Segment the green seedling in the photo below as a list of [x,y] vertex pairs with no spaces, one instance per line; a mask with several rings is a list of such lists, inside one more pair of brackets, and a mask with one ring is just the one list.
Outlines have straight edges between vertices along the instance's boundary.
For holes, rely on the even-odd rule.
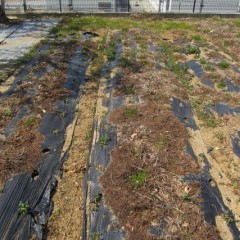
[[234,182],[232,186],[234,188],[232,189],[237,189],[238,187],[238,183],[236,182]]
[[36,118],[35,117],[31,117],[27,119],[26,122],[27,127],[28,126],[32,126],[36,124]]
[[219,63],[218,62],[218,66],[219,66],[223,69],[227,69],[230,65],[230,64],[224,61]]
[[183,200],[188,201],[192,200],[191,199],[191,198],[188,192],[184,191],[182,194],[182,196]]
[[215,118],[204,109],[201,108],[201,106],[197,106],[196,109],[197,117],[204,122],[204,124],[208,127],[210,127],[215,128],[217,125]]
[[65,118],[66,116],[66,112],[60,112],[59,114],[60,118]]
[[218,133],[214,133],[214,135],[222,144],[226,139],[226,137],[223,132],[216,132]]
[[53,135],[58,135],[59,134],[59,130],[55,129],[50,131],[52,132]]
[[64,104],[68,104],[69,103],[69,99],[67,98],[65,99],[64,100]]
[[129,181],[132,187],[136,189],[139,188],[141,188],[144,184],[146,181],[148,177],[148,176],[147,172],[143,170],[144,171],[141,171],[137,172],[130,176]]
[[138,112],[136,108],[127,108],[125,111],[125,115],[127,115],[129,117],[133,117],[137,116]]
[[203,58],[200,59],[200,64],[204,65],[207,64],[207,61]]
[[224,88],[228,85],[226,83],[222,81],[223,82],[218,83],[217,86],[219,88]]
[[207,71],[216,71],[216,69],[212,66],[208,64],[206,65],[205,65],[204,69]]
[[157,146],[159,149],[163,149],[166,148],[169,142],[169,140],[165,137],[160,137],[158,141],[157,142]]
[[195,35],[191,38],[195,41],[202,41],[202,37],[199,35]]
[[130,86],[126,88],[127,95],[128,94],[134,94],[135,93],[134,88],[133,86]]
[[106,54],[108,60],[110,60],[110,61],[115,59],[116,51],[114,46],[112,46],[108,47],[105,51],[105,55]]
[[235,217],[230,213],[225,213],[223,214],[222,215],[223,219],[229,224],[235,222]]
[[23,202],[21,200],[18,206],[18,213],[24,215],[26,215],[29,211],[29,204],[27,202]]
[[101,234],[97,232],[96,233],[92,233],[90,237],[90,240],[100,240]]
[[199,52],[199,48],[195,46],[188,45],[187,48],[187,53],[190,54],[197,54]]
[[9,108],[5,108],[3,112],[3,116],[8,117],[12,117],[13,115],[13,110],[12,109],[8,107]]
[[98,143],[102,146],[109,144],[107,143],[112,139],[107,135],[100,137],[98,142],[100,142]]

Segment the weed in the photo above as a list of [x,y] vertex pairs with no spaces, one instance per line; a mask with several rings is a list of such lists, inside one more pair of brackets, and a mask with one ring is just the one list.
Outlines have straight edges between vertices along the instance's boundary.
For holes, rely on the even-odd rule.
[[27,126],[32,126],[36,124],[36,118],[35,117],[31,117],[27,119],[26,122],[25,122]]
[[233,213],[228,212],[223,214],[222,215],[223,218],[228,224],[231,223],[235,222],[235,217],[231,214]]
[[196,105],[195,108],[197,115],[197,116],[200,120],[204,122],[205,126],[215,128],[217,125],[215,118],[209,113],[199,105]]
[[163,42],[160,46],[161,49],[164,54],[168,55],[172,54],[172,48],[169,43],[165,42]]
[[59,114],[60,118],[65,118],[66,116],[66,112],[60,112]]
[[207,61],[203,58],[200,59],[200,64],[204,65],[207,64]]
[[127,115],[129,117],[133,117],[137,116],[138,112],[136,108],[127,108],[125,111],[125,115]]
[[187,47],[187,53],[190,54],[197,54],[199,52],[199,48],[195,46],[189,45]]
[[96,233],[92,233],[90,237],[90,240],[100,240],[101,234],[97,232]]
[[91,128],[87,130],[84,140],[85,139],[88,143],[91,139],[92,133],[92,129]]
[[227,86],[225,82],[221,81],[223,82],[218,83],[217,86],[219,88],[225,88]]
[[102,195],[103,194],[100,193],[96,194],[96,195],[93,200],[94,203],[97,204],[102,200]]
[[169,140],[165,137],[160,137],[158,141],[157,142],[157,146],[159,149],[163,149],[166,148],[169,143]]
[[69,103],[69,99],[67,98],[65,99],[64,100],[64,104],[68,104]]
[[26,214],[29,212],[29,204],[27,202],[23,202],[21,200],[18,206],[18,213],[21,214],[25,215]]
[[127,94],[134,94],[135,93],[134,88],[134,86],[132,85],[127,87],[126,86],[126,90]]
[[130,176],[129,181],[132,187],[138,189],[136,188],[141,188],[144,184],[146,181],[148,177],[148,176],[147,172],[143,170],[144,171],[141,171],[137,172]]
[[54,210],[54,214],[58,216],[61,214],[61,208],[58,208]]
[[190,194],[189,196],[189,192],[184,191],[182,194],[182,196],[183,200],[188,201],[192,200],[191,199]]
[[142,43],[143,44],[139,44],[141,45],[139,46],[141,51],[144,52],[148,49],[147,48],[146,45]]
[[126,56],[121,56],[120,61],[122,66],[124,67],[128,67],[133,65],[133,61],[129,60]]
[[211,78],[214,79],[219,79],[220,77],[220,75],[219,74],[215,72],[211,72],[210,75]]
[[112,46],[108,47],[105,51],[105,55],[106,54],[108,60],[111,61],[115,59],[116,51],[114,46]]
[[218,62],[218,66],[222,68],[222,69],[226,69],[231,65],[227,62],[224,61],[219,63]]
[[92,113],[95,114],[97,109],[96,105],[95,107],[94,105],[92,108]]
[[234,188],[232,189],[237,189],[238,187],[238,183],[236,182],[234,182],[232,186]]
[[208,64],[206,66],[205,64],[204,70],[209,71],[216,71],[216,70],[212,65]]
[[53,135],[58,135],[59,134],[59,130],[55,129],[50,131],[52,132]]
[[218,133],[214,133],[214,135],[222,144],[226,139],[226,137],[224,133],[222,132],[216,132]]
[[195,35],[191,38],[195,41],[202,41],[202,37],[199,35]]
[[6,107],[8,108],[5,108],[3,112],[3,116],[8,117],[12,117],[13,115],[13,111],[10,107]]
[[111,139],[108,135],[104,135],[106,136],[102,136],[98,139],[100,140],[98,141],[101,146],[107,145],[108,143]]

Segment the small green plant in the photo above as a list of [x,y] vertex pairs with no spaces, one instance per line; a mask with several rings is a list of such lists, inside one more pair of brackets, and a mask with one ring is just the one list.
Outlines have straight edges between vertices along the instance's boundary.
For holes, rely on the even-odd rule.
[[12,117],[13,115],[13,111],[10,107],[6,107],[8,108],[5,108],[3,112],[3,116],[8,117]]
[[66,112],[60,112],[59,114],[60,118],[65,118],[66,116]]
[[102,136],[98,139],[100,140],[98,141],[101,146],[107,145],[108,143],[111,139],[108,135],[104,135],[106,136]]
[[216,69],[211,65],[210,64],[206,64],[204,68],[204,70],[209,71],[216,71]]
[[27,202],[23,202],[21,200],[18,206],[18,213],[21,214],[25,215],[26,214],[29,212],[29,204]]
[[163,149],[166,148],[169,143],[169,141],[166,137],[162,136],[161,136],[157,142],[157,146],[159,149]]
[[223,69],[227,69],[230,65],[230,64],[224,61],[219,63],[218,62],[218,66],[219,66]]
[[36,124],[36,118],[35,117],[31,117],[27,119],[26,122],[27,127],[28,126],[32,126]]
[[232,189],[237,189],[239,187],[237,182],[234,182],[232,186],[234,188]]
[[61,208],[56,208],[53,213],[54,214],[58,216],[61,215],[61,211],[62,213]]
[[139,46],[141,51],[144,52],[148,49],[147,48],[145,44],[141,43],[140,46]]
[[65,99],[64,100],[64,104],[68,104],[69,103],[69,99],[67,98]]
[[110,60],[110,61],[115,59],[116,51],[114,46],[112,46],[108,47],[105,51],[105,55],[106,54],[108,60]]
[[188,201],[192,200],[191,199],[189,192],[184,191],[182,194],[182,196],[183,200]]
[[215,128],[217,125],[215,118],[209,113],[199,105],[198,104],[195,108],[197,115],[197,116],[200,120],[204,122],[205,126]]
[[189,45],[187,47],[187,53],[190,54],[197,54],[199,52],[199,48],[195,46]]
[[204,65],[207,64],[207,61],[203,58],[200,59],[200,64]]
[[141,188],[144,184],[146,181],[148,177],[148,175],[146,171],[142,170],[143,171],[139,171],[130,176],[129,181],[132,187],[138,189],[136,188]]
[[129,117],[133,117],[137,116],[138,112],[136,108],[127,108],[125,111],[125,115],[127,115]]
[[202,41],[202,37],[199,35],[195,35],[191,38],[195,41]]
[[50,131],[52,132],[53,135],[58,135],[59,134],[59,130],[55,129]]
[[121,65],[124,67],[129,67],[134,65],[134,62],[126,57],[127,56],[121,56],[120,59]]
[[97,232],[96,233],[92,233],[90,237],[90,240],[100,240],[101,234]]
[[217,86],[219,88],[224,88],[228,85],[226,83],[222,81],[223,82],[218,83]]
[[223,219],[229,224],[230,223],[231,223],[235,222],[235,218],[232,214],[232,213],[227,212],[227,213],[222,214]]
[[224,133],[222,132],[216,132],[218,133],[214,133],[214,135],[219,141],[219,142],[223,143],[226,139],[226,137]]
[[134,94],[135,93],[134,88],[134,86],[132,85],[127,87],[126,86],[126,90],[127,94]]

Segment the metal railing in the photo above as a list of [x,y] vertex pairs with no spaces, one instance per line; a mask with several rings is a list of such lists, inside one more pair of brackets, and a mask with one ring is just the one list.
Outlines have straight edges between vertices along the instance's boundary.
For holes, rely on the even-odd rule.
[[213,13],[234,14],[239,13],[240,9],[240,0],[6,0],[5,5],[7,11],[40,11],[68,11],[91,12],[141,12],[164,13],[172,12],[173,13]]

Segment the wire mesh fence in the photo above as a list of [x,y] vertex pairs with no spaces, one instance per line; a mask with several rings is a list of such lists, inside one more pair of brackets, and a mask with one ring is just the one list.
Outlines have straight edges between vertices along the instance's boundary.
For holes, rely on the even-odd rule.
[[240,9],[240,0],[6,0],[5,3],[6,11],[37,11],[41,10],[46,11],[59,11],[100,12],[141,12],[164,13],[172,12],[173,13],[217,13],[234,14],[239,13]]

